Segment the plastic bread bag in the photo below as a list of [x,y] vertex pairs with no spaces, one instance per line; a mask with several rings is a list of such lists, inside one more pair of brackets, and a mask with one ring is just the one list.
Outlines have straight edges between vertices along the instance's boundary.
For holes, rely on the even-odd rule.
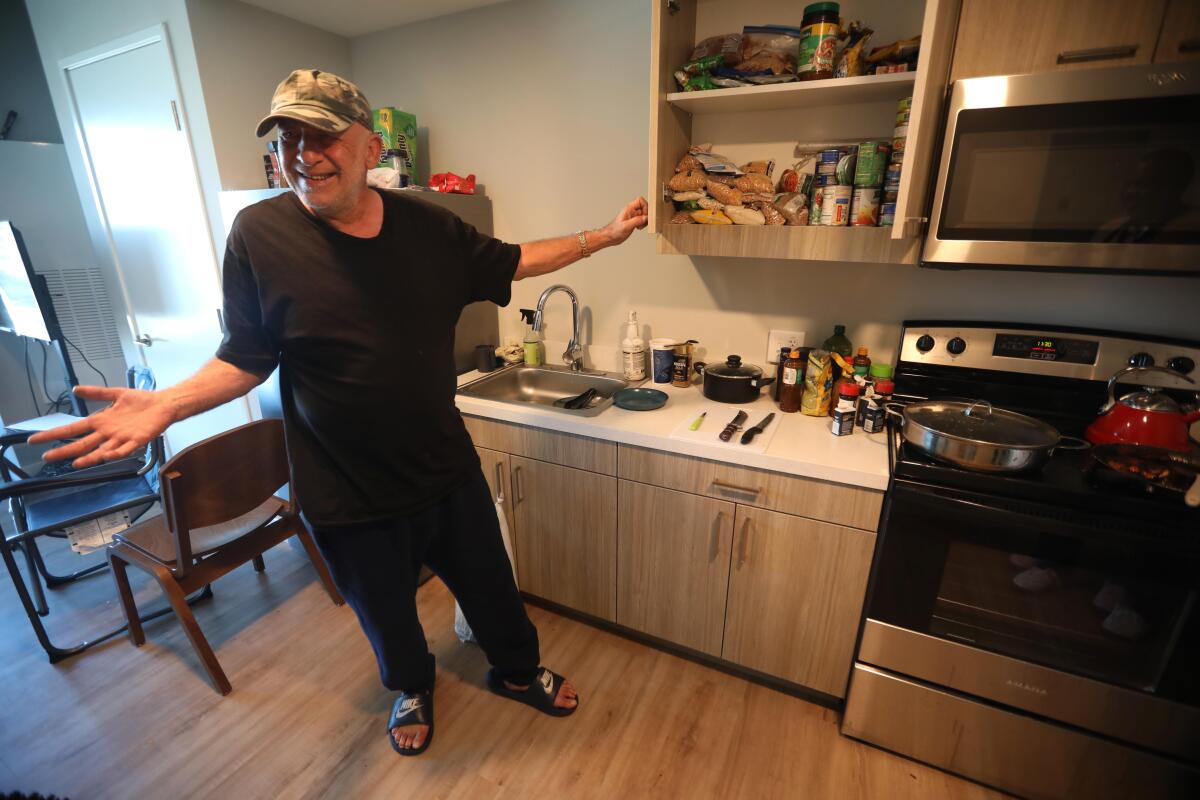
[[742,60],[742,33],[729,33],[709,37],[696,44],[691,55],[691,61],[718,55],[722,56],[722,60],[725,65],[731,66]]
[[691,213],[692,218],[696,223],[714,225],[731,225],[732,221],[720,210],[716,210],[702,209]]
[[755,225],[760,226],[765,224],[765,218],[764,214],[757,210],[738,205],[725,205],[724,212],[729,219],[736,225]]
[[[772,205],[784,218],[788,224],[795,225],[807,224],[808,198],[807,194],[798,192],[779,194]],[[800,216],[803,212],[805,218],[800,222]]]
[[772,25],[764,26],[745,26],[742,32],[742,61],[735,65],[736,69],[749,72],[768,70],[775,75],[794,75],[800,50],[801,32],[798,28]]
[[801,413],[811,416],[828,416],[830,406],[832,382],[832,363],[830,351],[815,349],[809,353],[800,408]]

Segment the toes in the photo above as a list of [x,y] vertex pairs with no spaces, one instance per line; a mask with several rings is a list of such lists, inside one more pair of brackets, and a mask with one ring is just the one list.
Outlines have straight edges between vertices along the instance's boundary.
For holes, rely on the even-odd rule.
[[411,746],[414,750],[420,748],[424,743],[426,736],[426,730],[422,729],[412,736]]

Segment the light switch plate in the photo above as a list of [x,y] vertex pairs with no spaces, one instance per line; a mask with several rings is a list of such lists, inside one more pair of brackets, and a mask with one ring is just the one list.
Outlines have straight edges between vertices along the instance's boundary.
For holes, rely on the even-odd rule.
[[764,363],[777,363],[778,355],[783,346],[804,347],[805,331],[792,331],[776,329],[770,329]]

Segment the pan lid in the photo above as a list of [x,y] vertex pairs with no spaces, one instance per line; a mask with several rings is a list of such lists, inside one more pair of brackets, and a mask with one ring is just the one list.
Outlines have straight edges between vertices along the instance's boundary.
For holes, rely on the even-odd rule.
[[991,407],[990,403],[982,400],[973,402],[928,400],[910,404],[905,409],[905,416],[915,423],[938,434],[961,440],[1014,448],[1042,448],[1055,446],[1061,440],[1058,431],[1047,423],[1019,413]]
[[754,379],[762,376],[762,369],[752,364],[742,364],[740,356],[730,354],[724,364],[716,364],[705,367],[705,373],[715,375],[723,378],[744,379]]

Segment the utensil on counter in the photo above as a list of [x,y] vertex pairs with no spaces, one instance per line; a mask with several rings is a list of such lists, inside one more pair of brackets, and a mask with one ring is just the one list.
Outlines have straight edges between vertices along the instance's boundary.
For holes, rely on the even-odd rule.
[[1158,387],[1143,386],[1141,391],[1125,395],[1118,400],[1114,395],[1115,386],[1121,378],[1134,373],[1164,373],[1193,385],[1195,381],[1185,375],[1165,367],[1152,366],[1148,367],[1128,367],[1117,372],[1108,380],[1108,400],[1098,417],[1089,426],[1084,435],[1093,444],[1111,444],[1120,443],[1153,446],[1184,453],[1195,448],[1189,438],[1189,426],[1200,419],[1200,410],[1185,414],[1173,397],[1159,391]]
[[698,430],[702,425],[707,414],[706,410],[700,414],[691,424],[689,427],[689,430],[694,431]]
[[1190,507],[1200,505],[1200,455],[1182,453],[1167,449],[1141,445],[1119,444],[1102,444],[1090,448],[1091,466],[1100,468],[1093,474],[1100,480],[1123,484],[1152,492],[1163,490],[1183,495],[1185,501]]
[[628,410],[637,411],[648,411],[658,409],[665,405],[669,396],[663,391],[642,387],[621,389],[613,395],[614,406]]
[[775,382],[775,377],[763,377],[763,370],[754,364],[743,364],[739,355],[730,355],[724,364],[707,365],[703,362],[697,362],[694,366],[695,372],[703,376],[703,393],[706,398],[720,402],[737,404],[754,402],[760,395],[760,389]]
[[888,404],[888,413],[901,418],[901,433],[906,441],[935,458],[971,470],[997,473],[1039,469],[1056,449],[1087,449],[1089,443],[1070,437],[1063,437],[1053,426],[1029,416],[994,407],[986,401],[926,400],[903,406]]
[[740,440],[740,444],[745,445],[749,444],[758,434],[762,433],[775,417],[775,413],[771,412],[758,423],[744,432]]
[[728,442],[736,431],[739,430],[748,417],[747,412],[743,410],[738,412],[730,422],[725,427],[718,436],[721,441]]

